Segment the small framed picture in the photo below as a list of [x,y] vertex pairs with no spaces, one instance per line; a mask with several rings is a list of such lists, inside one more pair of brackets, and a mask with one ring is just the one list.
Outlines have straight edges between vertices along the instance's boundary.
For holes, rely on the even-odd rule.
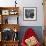
[[2,15],[9,15],[9,10],[2,10]]
[[37,8],[35,7],[24,7],[23,10],[24,11],[23,14],[24,12],[23,16],[24,20],[29,20],[34,21],[32,20],[37,20]]

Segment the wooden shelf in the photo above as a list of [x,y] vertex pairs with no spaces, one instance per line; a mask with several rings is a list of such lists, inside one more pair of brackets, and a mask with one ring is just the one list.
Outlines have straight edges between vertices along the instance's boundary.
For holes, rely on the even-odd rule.
[[19,40],[14,40],[16,41],[9,40],[11,41],[2,41],[6,43],[11,42],[9,43],[15,42],[19,42]]
[[[2,14],[2,10],[3,11],[7,10],[5,13],[8,12],[9,14],[6,15],[19,15],[18,11],[19,13],[19,7],[0,7],[0,14]],[[15,14],[10,14],[10,11],[11,12],[18,12]],[[6,14],[4,14],[4,15],[5,15]]]
[[[2,34],[4,29],[12,29],[10,31],[14,31],[14,35],[15,35],[15,33],[18,33],[19,30],[20,28],[19,24],[17,23],[17,24],[8,24],[8,19],[7,19],[7,16],[14,16],[14,17],[17,16],[18,17],[19,16],[19,7],[0,7],[0,20],[1,20],[1,24],[0,23],[1,41],[0,41],[0,46],[18,46],[18,43],[19,42],[17,38],[17,41],[13,41],[13,40],[15,36],[13,37],[13,39],[11,39],[9,41],[6,40],[6,41],[4,39],[2,39],[3,37],[2,37]],[[18,38],[17,34],[16,34],[16,36]],[[6,19],[5,18],[6,18]],[[4,34],[3,35],[4,35]],[[8,35],[8,34],[7,34]],[[12,35],[13,35],[13,34]],[[12,37],[11,37],[12,38]],[[15,39],[16,40],[16,39]]]
[[19,31],[20,27],[17,23],[16,25],[14,24],[0,24],[1,31],[6,28],[10,28],[11,29],[14,31],[14,29],[18,29],[16,30]]
[[4,42],[1,41],[1,45],[6,46],[18,46],[19,41],[18,43],[18,41],[4,41],[6,42],[2,41]]

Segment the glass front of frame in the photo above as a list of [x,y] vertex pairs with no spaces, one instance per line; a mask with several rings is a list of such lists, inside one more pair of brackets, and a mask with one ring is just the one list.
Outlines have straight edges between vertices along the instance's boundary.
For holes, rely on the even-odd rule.
[[37,14],[36,11],[38,10],[34,7],[26,7],[22,8],[24,9],[24,20],[33,20],[31,21],[36,20],[37,16],[36,18]]

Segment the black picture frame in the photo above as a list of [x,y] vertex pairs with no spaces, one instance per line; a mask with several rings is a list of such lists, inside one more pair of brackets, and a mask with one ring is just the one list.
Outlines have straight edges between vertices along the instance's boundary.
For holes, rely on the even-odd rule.
[[37,19],[37,8],[35,7],[23,7],[23,19],[25,20],[32,21],[36,21]]

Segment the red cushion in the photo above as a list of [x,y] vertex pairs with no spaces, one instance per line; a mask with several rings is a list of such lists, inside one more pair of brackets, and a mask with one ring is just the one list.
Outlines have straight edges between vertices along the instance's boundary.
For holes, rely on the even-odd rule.
[[25,39],[29,39],[27,38],[34,36],[36,37],[37,36],[33,29],[32,28],[28,28],[24,35],[24,37],[22,39],[21,45],[24,46],[26,46]]

